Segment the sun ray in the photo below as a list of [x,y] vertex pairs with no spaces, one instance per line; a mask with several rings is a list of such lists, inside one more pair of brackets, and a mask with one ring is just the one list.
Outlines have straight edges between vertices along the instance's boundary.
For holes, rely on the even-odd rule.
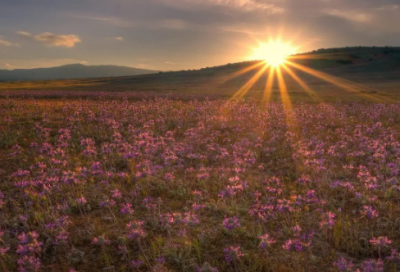
[[361,93],[361,91],[367,89],[372,89],[361,84],[355,83],[348,80],[342,79],[332,75],[324,73],[302,65],[289,61],[285,62],[291,66],[297,69],[307,73],[313,76],[321,79],[332,84],[342,88],[348,91],[356,94],[360,96],[368,97],[370,99],[377,101],[385,101],[382,99],[365,93]]
[[266,64],[246,83],[246,84],[233,95],[231,99],[234,99],[241,98],[246,95],[246,94],[253,86],[259,79],[264,73],[268,68],[270,66]]
[[223,83],[224,83],[237,77],[253,70],[263,65],[265,65],[265,62],[261,61],[260,61],[255,64],[248,67],[242,69],[237,72],[234,73],[230,75],[226,78],[224,79]]
[[270,97],[271,97],[274,80],[275,71],[275,67],[271,67],[267,78],[264,92],[262,100],[262,103],[266,103],[265,102],[269,103],[270,101]]
[[277,39],[269,39],[266,44],[258,41],[259,47],[255,49],[253,57],[264,60],[254,63],[224,78],[224,82],[241,75],[256,70],[250,74],[251,78],[236,92],[232,95],[231,99],[243,98],[258,81],[265,72],[266,78],[265,85],[261,100],[261,103],[270,102],[273,98],[273,91],[276,77],[278,87],[283,105],[288,110],[293,109],[292,100],[288,91],[288,87],[285,81],[288,76],[296,83],[316,102],[324,102],[319,94],[308,85],[298,72],[303,72],[300,74],[308,74],[325,82],[329,83],[347,91],[370,100],[379,101],[394,101],[390,98],[380,96],[375,89],[365,85],[345,79],[305,66],[301,60],[333,60],[341,57],[340,55],[324,54],[315,55],[312,53],[307,53],[294,55],[297,48],[292,46],[290,42],[282,42],[279,36]]
[[290,98],[287,91],[287,87],[284,79],[282,73],[280,66],[276,68],[276,71],[279,88],[281,95],[282,103],[286,110],[289,110],[293,108],[292,105]]
[[316,93],[301,79],[285,64],[283,64],[282,67],[305,91],[312,97],[316,100],[318,101],[322,101],[318,98],[317,99]]
[[286,123],[288,127],[288,130],[294,130],[298,129],[297,122],[295,117],[296,116],[292,114],[293,112],[293,106],[289,95],[288,94],[287,88],[282,72],[280,65],[279,67],[276,67],[276,72],[278,84],[282,102],[282,106],[283,106],[286,117]]

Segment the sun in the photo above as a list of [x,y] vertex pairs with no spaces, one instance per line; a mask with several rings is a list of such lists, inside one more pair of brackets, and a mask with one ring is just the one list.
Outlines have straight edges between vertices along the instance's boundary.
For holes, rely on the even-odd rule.
[[252,50],[254,51],[252,59],[264,60],[268,64],[274,66],[279,66],[283,64],[288,56],[292,55],[296,53],[297,49],[293,47],[290,43],[285,43],[280,40],[271,40],[267,43],[263,43],[259,42],[259,47]]

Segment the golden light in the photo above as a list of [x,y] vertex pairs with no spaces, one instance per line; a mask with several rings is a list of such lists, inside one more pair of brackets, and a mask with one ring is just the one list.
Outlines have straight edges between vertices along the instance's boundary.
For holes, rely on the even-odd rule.
[[[319,97],[318,92],[314,91],[302,78],[302,74],[307,74],[360,96],[376,101],[391,101],[392,99],[386,97],[383,99],[372,93],[377,93],[373,88],[339,77],[300,64],[302,60],[313,59],[317,60],[335,58],[327,54],[321,55],[305,54],[297,54],[297,50],[303,46],[295,47],[289,42],[285,42],[279,39],[271,39],[266,43],[259,42],[259,46],[253,50],[252,60],[260,60],[255,62],[250,62],[250,65],[225,77],[225,82],[231,80],[236,77],[246,74],[251,76],[249,80],[237,91],[232,95],[231,99],[239,99],[245,97],[251,90],[257,90],[257,83],[265,78],[266,81],[261,102],[268,103],[274,99],[273,95],[278,89],[281,100],[285,109],[289,112],[293,109],[289,87],[293,85],[287,85],[285,81],[289,77],[296,83],[310,96],[317,102],[323,102]],[[288,124],[295,125],[293,117],[288,115]]]
[[270,65],[276,67],[282,65],[285,61],[287,57],[296,53],[297,49],[295,48],[289,43],[282,42],[282,41],[278,39],[276,40],[271,40],[267,43],[259,43],[259,47],[254,50],[252,57],[254,59],[263,60]]

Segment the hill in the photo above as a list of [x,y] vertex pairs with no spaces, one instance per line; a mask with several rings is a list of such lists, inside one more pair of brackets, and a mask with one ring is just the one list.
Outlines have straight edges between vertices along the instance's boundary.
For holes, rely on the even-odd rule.
[[157,71],[148,70],[121,66],[104,65],[98,66],[88,66],[80,64],[73,64],[56,67],[48,68],[25,69],[5,70],[0,70],[0,81],[18,81],[41,80],[69,79],[88,78],[110,77],[127,76],[140,75],[145,74],[156,73]]
[[[299,66],[312,70],[314,75],[288,65],[296,76],[303,82],[303,86],[289,73],[282,68],[282,75],[288,90],[288,94],[295,100],[314,100],[318,97],[329,100],[345,99],[352,100],[356,96],[367,94],[373,94],[383,100],[400,97],[400,47],[348,47],[344,48],[320,49],[315,51],[292,56],[287,60]],[[231,97],[253,79],[254,81],[248,89],[245,95],[257,98],[261,98],[265,93],[265,87],[269,74],[269,70],[262,73],[258,79],[254,80],[256,75],[265,64],[263,61],[247,61],[200,69],[170,72],[161,72],[153,74],[95,79],[0,83],[0,90],[9,90],[8,92],[0,91],[2,95],[9,94],[17,89],[24,90],[78,91],[129,92],[133,91],[198,95],[215,95],[225,97]],[[276,77],[272,84],[271,99],[278,99],[282,96]],[[314,76],[317,72],[325,78]],[[308,93],[304,89],[304,85],[309,87]]]

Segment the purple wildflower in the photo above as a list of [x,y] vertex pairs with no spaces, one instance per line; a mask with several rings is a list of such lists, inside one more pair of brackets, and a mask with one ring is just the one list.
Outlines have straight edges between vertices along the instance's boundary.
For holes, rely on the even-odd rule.
[[268,247],[272,244],[276,243],[276,240],[269,236],[269,234],[264,234],[263,236],[259,236],[260,241],[261,239],[260,246],[263,250],[264,249],[267,247]]
[[231,247],[224,248],[224,254],[226,262],[229,263],[233,262],[237,260],[244,255],[241,250],[240,246],[235,247],[233,246],[229,246]]
[[230,218],[225,218],[223,222],[224,227],[229,230],[231,230],[237,227],[240,227],[241,225],[237,218],[238,217],[232,217]]

